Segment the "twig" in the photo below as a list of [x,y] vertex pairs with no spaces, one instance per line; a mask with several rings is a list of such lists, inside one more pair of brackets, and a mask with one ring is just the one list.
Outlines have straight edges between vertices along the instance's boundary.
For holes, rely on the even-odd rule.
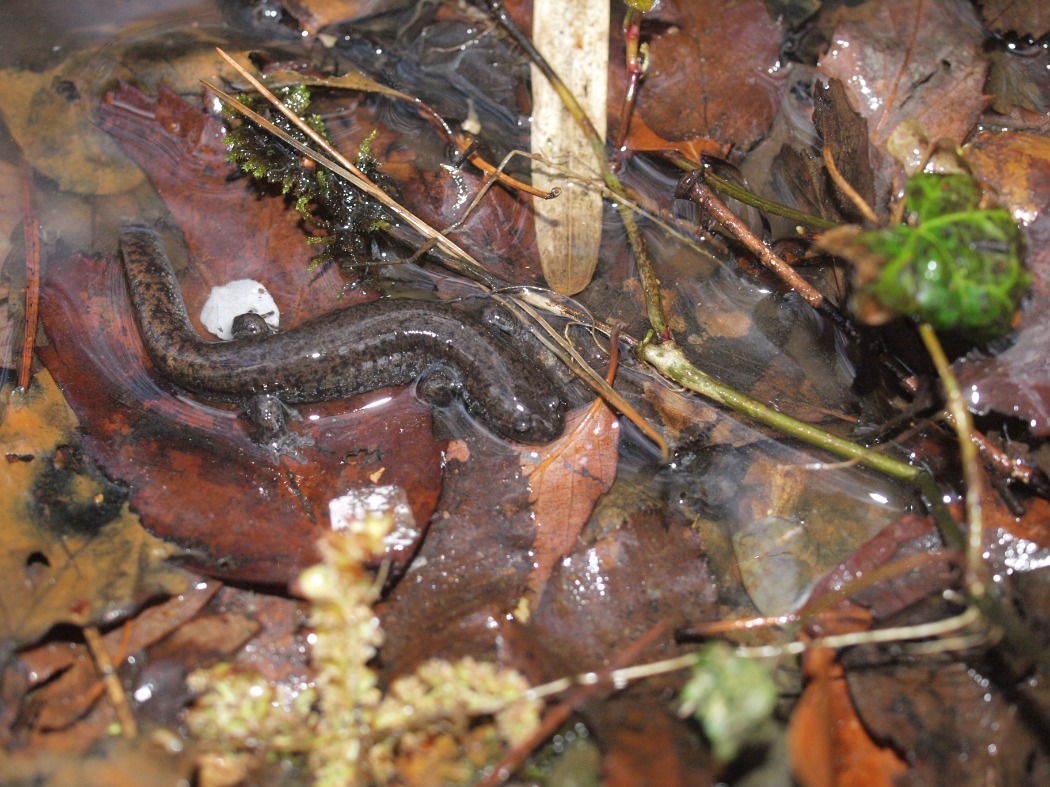
[[82,631],[87,645],[95,662],[107,693],[113,706],[120,724],[123,737],[130,739],[138,736],[138,727],[125,693],[115,670],[111,659],[102,637],[97,628],[93,626],[85,626]]
[[988,590],[985,564],[982,555],[984,548],[984,535],[982,507],[984,484],[983,471],[977,447],[972,438],[972,420],[947,357],[932,326],[923,322],[919,327],[919,332],[944,387],[947,409],[955,423],[965,486],[965,507],[967,515],[967,592],[975,598],[986,596]]
[[647,46],[640,43],[640,26],[644,11],[632,6],[626,12],[622,26],[622,31],[625,44],[625,65],[627,77],[627,83],[620,114],[616,137],[612,149],[618,152],[623,148],[637,100],[638,89],[648,67],[648,53]]
[[876,225],[880,222],[873,209],[841,174],[836,165],[831,150],[828,146],[824,146],[822,151],[823,159],[829,175],[835,184],[858,210],[866,221]]
[[25,294],[25,324],[18,382],[19,389],[26,389],[30,382],[39,311],[40,279],[40,266],[39,221],[33,197],[33,171],[29,164],[23,160],[20,169],[21,195],[23,218],[26,281]]
[[734,214],[728,208],[705,181],[705,174],[703,170],[696,170],[680,179],[675,197],[690,199],[703,209],[707,211],[759,259],[761,263],[794,290],[816,310],[826,311],[829,305],[823,295],[806,280],[790,265],[776,254]]
[[[816,229],[830,229],[839,226],[836,222],[806,213],[770,200],[765,199],[726,179],[706,168],[704,179],[709,185],[722,194],[759,210],[765,213],[782,217],[796,223]],[[674,163],[690,172],[699,168],[694,162],[675,160]],[[701,164],[702,168],[709,165]]]

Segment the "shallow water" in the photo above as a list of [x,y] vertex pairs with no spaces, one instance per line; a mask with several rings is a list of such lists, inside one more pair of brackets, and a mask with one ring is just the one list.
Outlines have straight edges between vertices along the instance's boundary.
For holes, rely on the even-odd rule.
[[[256,478],[266,461],[253,450],[237,412],[179,394],[150,372],[137,344],[122,285],[113,263],[97,265],[85,281],[78,258],[88,254],[112,261],[118,225],[131,218],[160,224],[188,273],[181,284],[193,310],[210,286],[253,271],[263,277],[291,321],[344,304],[338,272],[306,273],[311,250],[301,241],[302,232],[273,199],[257,201],[266,218],[251,218],[251,201],[232,215],[225,212],[232,173],[222,169],[221,120],[193,131],[179,127],[186,120],[111,94],[122,79],[150,94],[167,85],[191,103],[200,101],[199,78],[221,81],[231,75],[212,50],[218,44],[237,52],[245,47],[322,66],[354,63],[420,97],[452,121],[474,113],[494,154],[527,145],[527,108],[518,79],[528,72],[520,57],[486,29],[396,11],[335,29],[327,47],[291,32],[270,4],[171,2],[159,8],[77,6],[78,16],[60,15],[66,4],[16,5],[26,35],[11,38],[0,48],[11,86],[19,73],[48,74],[32,87],[71,128],[104,137],[105,149],[78,160],[76,134],[66,137],[66,150],[29,151],[38,169],[37,202],[48,265],[44,323],[83,323],[80,347],[59,346],[58,356],[82,355],[87,364],[65,366],[67,391],[98,446],[113,440],[96,405],[78,404],[77,374],[89,373],[105,390],[118,391],[122,405],[161,413],[170,428],[189,428],[196,440],[213,445],[210,462],[231,450],[251,458],[241,474],[245,487],[270,500],[278,477]],[[855,469],[831,469],[812,456],[674,390],[626,356],[617,384],[636,407],[659,424],[673,410],[686,412],[685,421],[663,430],[676,450],[672,463],[664,465],[645,437],[625,423],[617,483],[663,511],[669,522],[708,528],[712,561],[728,572],[739,566],[752,599],[778,597],[777,608],[795,606],[816,578],[908,507],[910,498],[892,485]],[[833,331],[794,298],[781,296],[771,283],[649,224],[649,242],[664,282],[679,339],[702,369],[791,413],[841,431],[849,418],[868,418],[879,406],[853,393],[854,363]],[[317,105],[335,135],[351,150],[372,128],[381,129],[375,150],[413,208],[440,224],[454,220],[479,181],[468,172],[448,174],[438,166],[445,150],[409,105],[343,94]],[[513,281],[538,282],[526,202],[496,189],[460,235],[483,262]],[[638,338],[646,330],[619,219],[609,210],[598,279],[578,300],[602,320],[620,320]],[[447,275],[416,264],[390,268],[381,276],[350,277],[350,301],[372,291],[457,291]],[[624,166],[624,179],[670,216],[674,176],[639,159]],[[325,439],[325,418],[349,418],[374,402],[303,412],[312,440]],[[134,463],[132,442],[103,460],[118,476]],[[439,432],[469,438],[476,428],[453,412]],[[585,353],[601,364],[605,350],[578,328],[572,338]],[[384,414],[384,419],[419,421],[420,407]],[[477,66],[501,57],[509,66],[497,74]],[[161,499],[150,511],[155,522],[170,518]],[[576,405],[589,397],[577,386],[564,394]],[[779,570],[761,555],[772,548],[779,557]],[[235,225],[238,214],[248,219],[243,241]],[[150,179],[125,156],[135,150]],[[25,146],[33,133],[24,127],[14,135]],[[10,138],[4,148],[13,162],[18,147]],[[734,605],[747,603],[739,593],[726,593]],[[387,256],[403,254],[402,247],[383,248]],[[781,583],[772,590],[756,587],[765,581]],[[420,517],[431,503],[415,504]]]

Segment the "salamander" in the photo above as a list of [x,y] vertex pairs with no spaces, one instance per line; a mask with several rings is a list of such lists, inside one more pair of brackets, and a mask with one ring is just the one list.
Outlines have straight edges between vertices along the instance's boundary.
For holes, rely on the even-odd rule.
[[287,405],[345,398],[383,387],[401,385],[419,380],[418,391],[435,405],[449,405],[457,395],[471,414],[496,435],[511,441],[535,444],[550,442],[563,432],[565,406],[547,373],[490,330],[481,319],[443,302],[408,299],[383,299],[333,311],[282,332],[271,333],[257,320],[239,320],[241,329],[231,341],[206,341],[192,328],[174,271],[158,235],[146,226],[130,225],[121,230],[120,247],[128,291],[145,348],[160,375],[201,399],[240,403],[265,439],[274,439],[284,431],[283,411]]

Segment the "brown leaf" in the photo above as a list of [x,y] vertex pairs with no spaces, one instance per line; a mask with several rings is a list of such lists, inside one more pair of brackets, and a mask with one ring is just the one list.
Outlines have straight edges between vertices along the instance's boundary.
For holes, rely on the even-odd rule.
[[124,490],[109,482],[75,447],[75,416],[70,412],[47,372],[38,374],[30,390],[12,397],[0,428],[0,442],[6,455],[0,458],[0,499],[7,501],[0,509],[0,527],[4,544],[0,567],[9,580],[0,587],[0,649],[6,650],[33,642],[58,623],[85,625],[114,619],[151,597],[182,592],[189,584],[188,576],[164,563],[174,550],[146,533],[126,506]]
[[982,413],[992,410],[1022,419],[1037,438],[1050,435],[1050,292],[1050,138],[1017,132],[1006,132],[1001,134],[981,133],[967,149],[967,156],[979,179],[1018,220],[1025,234],[1027,251],[1026,262],[1033,278],[1033,293],[1012,346],[994,357],[970,356],[956,363],[956,370],[973,409]]
[[383,667],[391,674],[408,674],[421,662],[439,655],[450,658],[471,654],[475,656],[494,647],[503,637],[493,623],[503,619],[515,608],[525,589],[532,563],[532,549],[536,531],[525,478],[521,475],[519,454],[502,443],[480,436],[452,442],[444,465],[442,493],[430,527],[409,575],[395,586],[384,601],[381,616],[386,638]]
[[1005,116],[1009,114],[1015,107],[1019,110],[1045,116],[1050,107],[1050,80],[1047,76],[1050,65],[1050,51],[1043,47],[1034,47],[1034,51],[1018,52],[1004,47],[989,52],[990,70],[985,90],[993,96],[990,110]]
[[[197,614],[222,586],[219,582],[200,583],[178,596],[146,609],[123,627],[108,632],[103,639],[110,654],[130,655],[156,642]],[[80,659],[91,659],[84,645],[78,645],[57,649],[50,642],[19,654],[18,659],[33,678],[32,685],[45,682],[54,674],[71,666]]]
[[876,744],[868,734],[853,705],[842,668],[833,650],[823,648],[807,651],[802,661],[808,683],[792,714],[788,731],[788,745],[793,774],[803,787],[873,787],[894,785],[896,776],[907,771],[908,767],[890,748]]
[[[696,0],[665,5],[663,12],[673,19],[667,27],[649,37],[651,63],[640,94],[637,111],[658,136],[670,140],[706,138],[740,149],[749,149],[770,127],[777,103],[777,86],[768,74],[779,58],[781,37],[780,25],[771,20],[761,0]],[[614,82],[622,84],[623,55],[613,55]]]
[[898,165],[885,151],[887,140],[901,122],[910,118],[919,122],[931,141],[946,138],[958,143],[965,139],[988,102],[982,92],[988,65],[981,54],[983,33],[970,5],[949,0],[890,0],[863,4],[844,11],[827,53],[821,59],[818,68],[824,76],[840,80],[845,86],[853,106],[868,122],[875,174],[876,200],[883,204],[891,194],[891,182]]
[[929,518],[910,515],[906,515],[851,552],[836,568],[826,574],[815,586],[810,596],[810,603],[818,603],[825,594],[834,593],[855,578],[869,575],[874,570],[901,559],[919,555],[929,555],[929,561],[911,570],[899,573],[868,586],[853,595],[848,601],[863,605],[871,611],[875,619],[882,619],[909,607],[949,585],[952,577],[952,564],[935,554],[942,549],[941,537]]
[[[869,158],[868,123],[850,105],[844,85],[837,79],[831,79],[826,87],[818,84],[814,88],[814,104],[813,121],[824,146],[831,151],[837,168],[844,178],[870,206],[875,198],[874,175]],[[858,210],[836,189],[832,189],[839,217],[858,219]],[[839,218],[821,212],[825,218]],[[823,168],[822,157],[819,165]]]
[[[65,729],[87,714],[94,703],[104,696],[98,665],[85,645],[78,643],[61,652],[69,658],[69,669],[32,695],[33,728],[43,732]],[[104,642],[112,663],[117,666],[173,632],[186,626],[219,589],[219,583],[206,584],[202,583],[188,592],[144,611],[121,627],[106,633]],[[28,659],[24,655],[20,660],[43,682],[43,677],[34,669],[39,659]],[[228,636],[222,641],[231,651],[244,643]],[[50,648],[46,647],[39,651],[46,660]],[[49,660],[52,670],[56,664]]]
[[989,30],[1001,33],[1013,33],[1038,39],[1050,32],[1050,6],[1043,0],[983,0],[979,6],[982,21]]
[[619,424],[613,411],[599,401],[592,406],[573,412],[567,420],[565,434],[554,443],[522,453],[523,469],[529,480],[536,525],[534,569],[530,576],[529,586],[534,598],[539,595],[557,561],[572,550],[598,499],[609,490],[616,475],[619,438]]

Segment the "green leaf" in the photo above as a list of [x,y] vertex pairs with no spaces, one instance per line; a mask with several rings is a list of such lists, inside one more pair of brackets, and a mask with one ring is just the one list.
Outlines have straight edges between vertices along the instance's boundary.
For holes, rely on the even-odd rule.
[[978,341],[1000,337],[1011,329],[1015,313],[1030,285],[1030,277],[1023,265],[1023,234],[1012,217],[1004,208],[981,208],[981,189],[975,180],[967,174],[919,174],[910,177],[905,190],[905,224],[866,232],[832,231],[822,246],[856,263],[860,297],[874,300],[884,309],[929,323],[938,330],[955,332]]

